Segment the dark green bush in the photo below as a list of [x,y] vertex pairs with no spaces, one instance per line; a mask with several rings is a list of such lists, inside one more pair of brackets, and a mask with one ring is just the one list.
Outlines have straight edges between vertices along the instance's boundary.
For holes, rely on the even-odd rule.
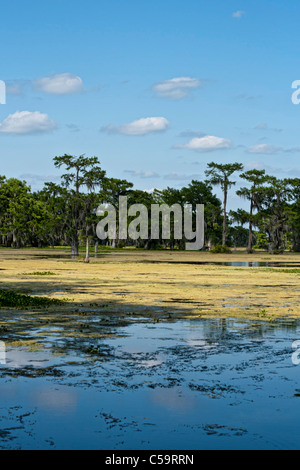
[[45,298],[46,297],[31,296],[17,293],[12,291],[6,290],[0,290],[0,307],[24,308],[29,307],[48,307],[52,305],[61,305],[62,301],[61,300]]
[[231,251],[229,247],[225,245],[216,245],[209,251],[212,253],[222,254],[225,253],[231,253]]

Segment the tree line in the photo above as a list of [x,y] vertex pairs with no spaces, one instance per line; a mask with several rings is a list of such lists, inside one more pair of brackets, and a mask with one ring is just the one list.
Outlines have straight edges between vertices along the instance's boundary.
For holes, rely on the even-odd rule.
[[[198,204],[203,204],[205,212],[205,249],[225,251],[230,247],[244,246],[250,254],[256,248],[266,249],[271,253],[281,253],[287,249],[300,252],[300,178],[279,179],[266,174],[265,170],[254,169],[245,171],[242,164],[238,163],[221,164],[213,162],[208,164],[203,181],[193,180],[186,186],[180,189],[169,187],[151,192],[135,189],[132,183],[124,179],[109,178],[101,166],[97,157],[65,155],[53,158],[55,167],[64,169],[60,184],[49,182],[45,183],[43,189],[33,192],[27,183],[18,179],[0,176],[0,245],[7,247],[20,248],[25,246],[38,247],[71,246],[73,255],[78,256],[80,244],[86,244],[88,261],[89,245],[94,244],[96,251],[100,244],[108,244],[113,247],[122,247],[126,244],[146,249],[156,249],[160,248],[183,249],[185,240],[175,240],[173,229],[169,240],[140,239],[136,240],[99,240],[96,235],[96,229],[99,218],[96,214],[97,207],[104,203],[111,204],[118,210],[119,196],[127,196],[129,204],[143,204],[150,210],[152,204],[182,205],[189,204],[194,207]],[[249,209],[228,210],[228,196],[238,177],[246,184],[236,191],[237,195],[247,201]],[[214,192],[214,186],[220,186],[224,200],[219,199]]]

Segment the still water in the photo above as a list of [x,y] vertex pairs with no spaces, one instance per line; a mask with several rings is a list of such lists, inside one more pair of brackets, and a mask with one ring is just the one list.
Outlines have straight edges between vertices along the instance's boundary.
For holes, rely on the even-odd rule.
[[41,338],[41,348],[34,350],[11,346],[0,352],[0,449],[103,449],[107,450],[144,449],[156,450],[227,449],[300,449],[300,365],[296,364],[297,352],[291,345],[300,338],[300,323],[289,321],[277,323],[238,321],[234,319],[199,320],[183,320],[155,323],[145,319],[117,327],[112,337],[98,338],[90,350],[77,345],[74,339],[61,338],[59,329],[51,330]]

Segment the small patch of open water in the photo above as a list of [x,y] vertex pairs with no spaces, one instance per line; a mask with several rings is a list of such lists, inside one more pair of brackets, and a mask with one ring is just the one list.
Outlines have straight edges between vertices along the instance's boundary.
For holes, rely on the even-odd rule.
[[211,265],[220,266],[243,267],[281,267],[300,268],[300,264],[296,262],[277,262],[261,261],[257,262],[247,261],[233,261],[235,262],[230,261],[226,262],[214,261],[162,261],[146,260],[141,262],[153,264],[161,263],[174,264],[178,264],[185,265],[183,264],[194,265]]
[[[202,266],[209,265],[221,266],[242,267],[275,267],[296,268],[300,268],[299,262],[277,261],[218,261],[210,260],[212,261],[193,261],[185,260],[183,261],[165,260],[142,259],[133,261],[138,264],[142,263],[151,264],[169,264],[192,265],[198,265]],[[36,253],[34,254],[28,254],[28,258],[48,259],[69,260],[76,259],[80,258],[69,254],[64,253],[46,254],[42,254]],[[90,258],[91,260],[95,259],[96,260],[101,258],[101,252],[97,255],[90,254]],[[24,260],[27,259],[25,254],[25,256]]]
[[48,329],[41,342],[41,349],[31,351],[25,348],[7,347],[4,355],[0,356],[0,449],[104,449],[108,450],[137,449],[300,449],[300,366],[292,363],[293,342],[300,339],[300,323],[293,321],[276,323],[239,321],[232,319],[220,320],[196,319],[154,323],[145,320],[116,328],[115,335],[108,338],[94,338],[87,349],[86,340],[61,337],[59,329]]

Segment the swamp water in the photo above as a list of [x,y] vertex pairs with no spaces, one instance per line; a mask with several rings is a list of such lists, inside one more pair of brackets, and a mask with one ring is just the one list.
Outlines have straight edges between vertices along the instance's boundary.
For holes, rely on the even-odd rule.
[[108,325],[110,335],[90,341],[63,335],[63,328],[42,325],[28,333],[33,338],[41,338],[35,347],[8,345],[0,350],[0,449],[102,449],[106,450],[147,449],[155,450],[232,449],[300,449],[300,366],[291,360],[295,351],[291,345],[300,338],[300,321],[244,321],[232,319],[198,319],[154,322],[149,319],[132,319],[132,323]]
[[[159,260],[155,259],[144,258],[143,254],[141,254],[140,258],[135,258],[134,262],[140,264],[160,264],[183,265],[208,266],[217,266],[257,268],[265,267],[266,268],[300,268],[299,261],[289,261],[283,258],[282,260],[278,261],[271,260],[249,261],[215,261],[212,255],[212,259],[203,261],[183,259],[179,260],[166,258]],[[72,261],[84,258],[85,254],[81,252],[81,256],[75,256],[65,252],[52,254],[48,252],[46,253],[30,253],[23,252],[19,260],[21,261],[32,260],[49,260]],[[95,261],[105,262],[113,260],[108,257],[113,253],[107,252],[102,253],[100,251],[99,254],[89,254],[90,260]],[[12,255],[6,256],[6,260],[13,260],[16,258]],[[172,254],[175,252],[169,252],[168,255]],[[139,255],[139,253],[135,253],[135,255]]]

